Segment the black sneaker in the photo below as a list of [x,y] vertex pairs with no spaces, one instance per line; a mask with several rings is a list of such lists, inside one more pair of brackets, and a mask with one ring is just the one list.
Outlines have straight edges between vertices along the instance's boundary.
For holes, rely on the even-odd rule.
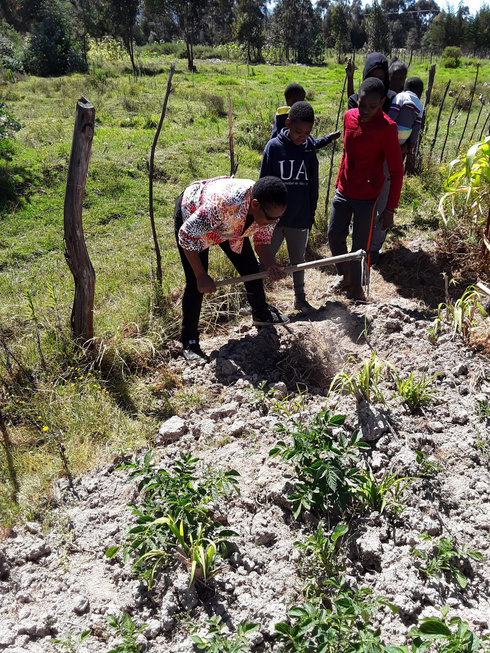
[[186,343],[184,343],[182,352],[185,359],[190,362],[197,362],[195,361],[208,362],[208,357],[201,349],[198,341],[194,340],[191,340]]
[[271,326],[285,324],[289,323],[289,318],[287,316],[280,314],[276,308],[272,306],[267,306],[266,310],[262,313],[254,315],[252,324],[255,326]]

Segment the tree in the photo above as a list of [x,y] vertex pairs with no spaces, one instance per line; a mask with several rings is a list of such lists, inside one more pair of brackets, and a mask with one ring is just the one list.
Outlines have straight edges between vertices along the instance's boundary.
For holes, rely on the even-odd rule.
[[250,61],[263,61],[262,50],[265,38],[266,4],[264,0],[237,0],[235,7],[235,34],[238,41],[246,46],[248,59]]
[[110,28],[111,34],[115,37],[121,38],[126,49],[130,57],[133,73],[136,74],[136,67],[134,57],[134,29],[139,7],[139,0],[109,0],[108,7],[108,16],[110,23]]
[[50,0],[41,8],[38,20],[33,23],[28,46],[26,52],[25,66],[30,73],[42,76],[63,75],[67,73],[76,71],[85,72],[87,67],[76,41],[73,27],[68,20],[67,12],[60,2],[56,0]]
[[186,45],[188,66],[189,71],[195,71],[194,60],[194,46],[196,42],[196,38],[207,11],[212,5],[211,0],[146,0],[145,6],[147,14],[150,15],[153,11],[158,13],[162,16],[173,16],[177,23],[180,36],[184,39]]
[[389,29],[388,21],[382,7],[378,4],[377,0],[374,0],[373,4],[369,11],[367,21],[366,29],[368,45],[369,50],[389,54],[391,49]]
[[337,60],[340,63],[344,54],[350,50],[351,43],[350,39],[349,18],[349,8],[344,0],[338,0],[340,1],[331,6],[331,31],[333,38],[335,48],[337,52]]
[[285,50],[286,60],[290,60],[291,52],[295,60],[300,63],[310,63],[316,55],[317,36],[320,30],[321,17],[313,8],[311,0],[280,0],[276,5],[272,17],[272,30],[277,44]]

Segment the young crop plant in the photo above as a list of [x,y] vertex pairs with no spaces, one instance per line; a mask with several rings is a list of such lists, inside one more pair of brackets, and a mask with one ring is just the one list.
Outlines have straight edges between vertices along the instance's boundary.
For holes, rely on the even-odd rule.
[[437,339],[441,329],[441,324],[444,321],[453,327],[453,338],[457,333],[464,338],[468,338],[472,329],[478,325],[476,317],[478,313],[481,318],[486,318],[487,314],[480,301],[480,296],[474,286],[470,286],[463,292],[462,296],[453,303],[449,301],[439,304],[437,315],[432,325],[429,329],[429,334],[433,340]]
[[435,401],[436,390],[428,387],[431,381],[439,375],[436,374],[426,378],[424,372],[417,381],[413,372],[410,372],[408,378],[404,379],[399,376],[395,370],[393,375],[397,390],[397,393],[401,400],[409,409],[413,414],[424,406]]
[[470,630],[468,623],[463,621],[458,617],[448,618],[449,607],[445,606],[441,611],[442,617],[423,618],[420,624],[411,628],[407,636],[413,640],[409,645],[401,646],[390,646],[386,647],[386,653],[423,653],[433,651],[440,653],[484,653],[489,653],[490,647],[486,643],[490,641],[488,637],[484,636],[480,638]]
[[108,623],[116,632],[116,636],[122,640],[112,649],[107,653],[141,653],[142,647],[137,643],[136,638],[147,626],[147,623],[137,627],[136,624],[128,613],[126,613],[116,616],[109,614],[106,618]]
[[457,582],[462,589],[466,588],[468,580],[465,574],[461,570],[461,562],[470,559],[477,561],[483,561],[483,555],[476,549],[468,548],[465,544],[462,548],[455,547],[453,539],[444,537],[433,538],[425,532],[418,537],[432,545],[431,551],[427,551],[413,547],[411,551],[415,558],[420,561],[419,571],[425,576],[432,576],[439,578],[446,575]]
[[334,430],[342,426],[345,420],[344,416],[331,416],[327,410],[317,414],[307,426],[298,422],[294,422],[294,428],[291,432],[282,425],[275,427],[278,431],[291,437],[291,443],[287,445],[284,440],[278,441],[269,453],[270,457],[280,456],[282,461],[289,461],[293,463],[298,480],[295,493],[289,496],[295,518],[298,518],[303,509],[322,516],[332,511],[342,513],[351,503],[361,476],[356,466],[359,461],[358,450],[370,448],[368,444],[362,441],[359,432],[355,431],[349,436],[339,431],[334,439]]
[[216,507],[222,497],[229,497],[232,492],[239,492],[237,484],[238,472],[207,469],[200,478],[196,474],[197,459],[188,454],[181,453],[171,472],[156,466],[152,459],[152,452],[148,452],[142,461],[135,458],[130,462],[124,463],[119,469],[131,470],[129,481],[139,479],[138,489],[142,496],[141,503],[128,505],[137,522],[127,531],[124,546],[110,547],[105,555],[111,559],[122,549],[124,562],[134,558],[133,568],[138,577],[146,579],[150,588],[157,570],[168,566],[178,560],[190,567],[191,583],[195,580],[205,583],[222,569],[218,560],[229,550],[229,538],[237,534],[233,531],[225,528],[213,518],[212,506]]
[[[386,362],[379,362],[374,351],[371,358],[363,360],[359,371],[350,374],[344,370],[345,368],[334,377],[330,389],[335,392],[350,394],[354,394],[357,402],[365,401],[369,402],[374,401],[385,404],[385,400],[379,385]],[[349,357],[345,364],[355,363],[354,357]]]
[[289,621],[277,623],[275,627],[279,644],[278,653],[383,653],[387,650],[381,641],[380,630],[372,625],[371,620],[376,607],[376,602],[370,595],[369,589],[354,591],[341,584],[332,583],[334,590],[332,597],[324,603],[329,605],[319,606],[308,602],[303,607],[293,607],[288,613]]
[[357,487],[357,496],[360,502],[362,508],[368,508],[382,513],[387,509],[399,515],[403,510],[402,498],[406,488],[416,479],[409,477],[400,477],[397,472],[392,473],[388,470],[383,473],[382,477],[378,480],[369,466],[361,472],[359,481]]
[[208,627],[208,637],[202,637],[195,635],[190,636],[197,649],[206,653],[247,653],[251,651],[251,647],[247,635],[253,633],[258,629],[258,625],[245,621],[238,625],[236,632],[227,637],[225,631],[225,625],[221,617],[218,615],[205,622]]
[[418,476],[424,478],[430,478],[434,476],[439,472],[443,470],[443,466],[439,463],[435,461],[430,459],[424,452],[420,450],[416,450],[416,461],[418,465]]

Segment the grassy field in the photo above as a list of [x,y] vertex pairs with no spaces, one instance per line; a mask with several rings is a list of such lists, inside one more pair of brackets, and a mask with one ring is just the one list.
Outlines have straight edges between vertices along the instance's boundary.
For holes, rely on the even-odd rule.
[[[29,77],[1,84],[0,96],[24,128],[16,136],[16,151],[11,161],[0,160],[0,370],[1,378],[0,403],[3,443],[0,472],[0,523],[8,526],[17,514],[34,517],[52,481],[67,471],[61,449],[65,448],[70,472],[82,472],[104,457],[133,450],[149,440],[162,419],[203,398],[164,371],[168,341],[179,334],[179,299],[183,281],[173,236],[172,221],[174,200],[190,181],[229,173],[227,95],[232,96],[235,149],[241,159],[237,176],[257,179],[262,150],[268,140],[276,107],[283,104],[283,89],[292,81],[303,83],[317,116],[314,134],[320,135],[334,130],[344,78],[344,68],[333,62],[324,67],[289,66],[197,61],[198,74],[189,74],[183,61],[177,63],[174,86],[156,154],[154,207],[163,258],[165,306],[157,312],[153,308],[152,273],[153,246],[148,209],[149,155],[164,96],[171,59],[148,53],[142,61],[145,73],[134,79],[127,62],[96,62],[88,75],[49,79]],[[71,343],[69,319],[73,297],[73,281],[63,255],[63,199],[77,98],[83,95],[96,107],[96,126],[84,203],[84,227],[89,253],[97,275],[95,305],[95,352],[90,357]],[[433,159],[426,153],[433,136],[439,100],[448,78],[457,94],[463,85],[461,110],[449,134],[445,157],[453,159],[466,117],[464,106],[476,73],[476,62],[467,62],[458,70],[437,69],[433,100],[428,112],[421,176],[408,178],[404,187],[397,234],[403,236],[416,229],[434,227],[444,171],[439,165],[439,152],[454,97],[447,100]],[[319,151],[321,188],[314,245],[325,250],[326,217],[324,208],[331,149]],[[482,64],[464,145],[466,149],[479,109],[479,94],[489,103],[489,61]],[[210,329],[216,325],[216,302],[233,305],[242,300],[239,291],[221,292],[204,313]],[[212,272],[217,278],[232,273],[227,260],[212,256]],[[409,72],[426,80],[430,61],[416,62]],[[339,147],[335,156],[331,194],[340,155]],[[358,85],[363,63],[355,74]],[[474,132],[479,136],[484,118]]]

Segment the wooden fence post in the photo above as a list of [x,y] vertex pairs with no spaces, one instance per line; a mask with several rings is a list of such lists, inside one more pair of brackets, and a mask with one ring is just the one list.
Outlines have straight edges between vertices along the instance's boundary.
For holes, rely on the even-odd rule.
[[95,272],[89,257],[84,238],[82,220],[82,206],[94,131],[95,107],[82,96],[77,102],[73,139],[68,171],[64,205],[64,226],[65,258],[74,278],[75,284],[75,293],[71,316],[71,326],[74,337],[85,342],[90,341],[93,337],[93,313],[95,286]]

